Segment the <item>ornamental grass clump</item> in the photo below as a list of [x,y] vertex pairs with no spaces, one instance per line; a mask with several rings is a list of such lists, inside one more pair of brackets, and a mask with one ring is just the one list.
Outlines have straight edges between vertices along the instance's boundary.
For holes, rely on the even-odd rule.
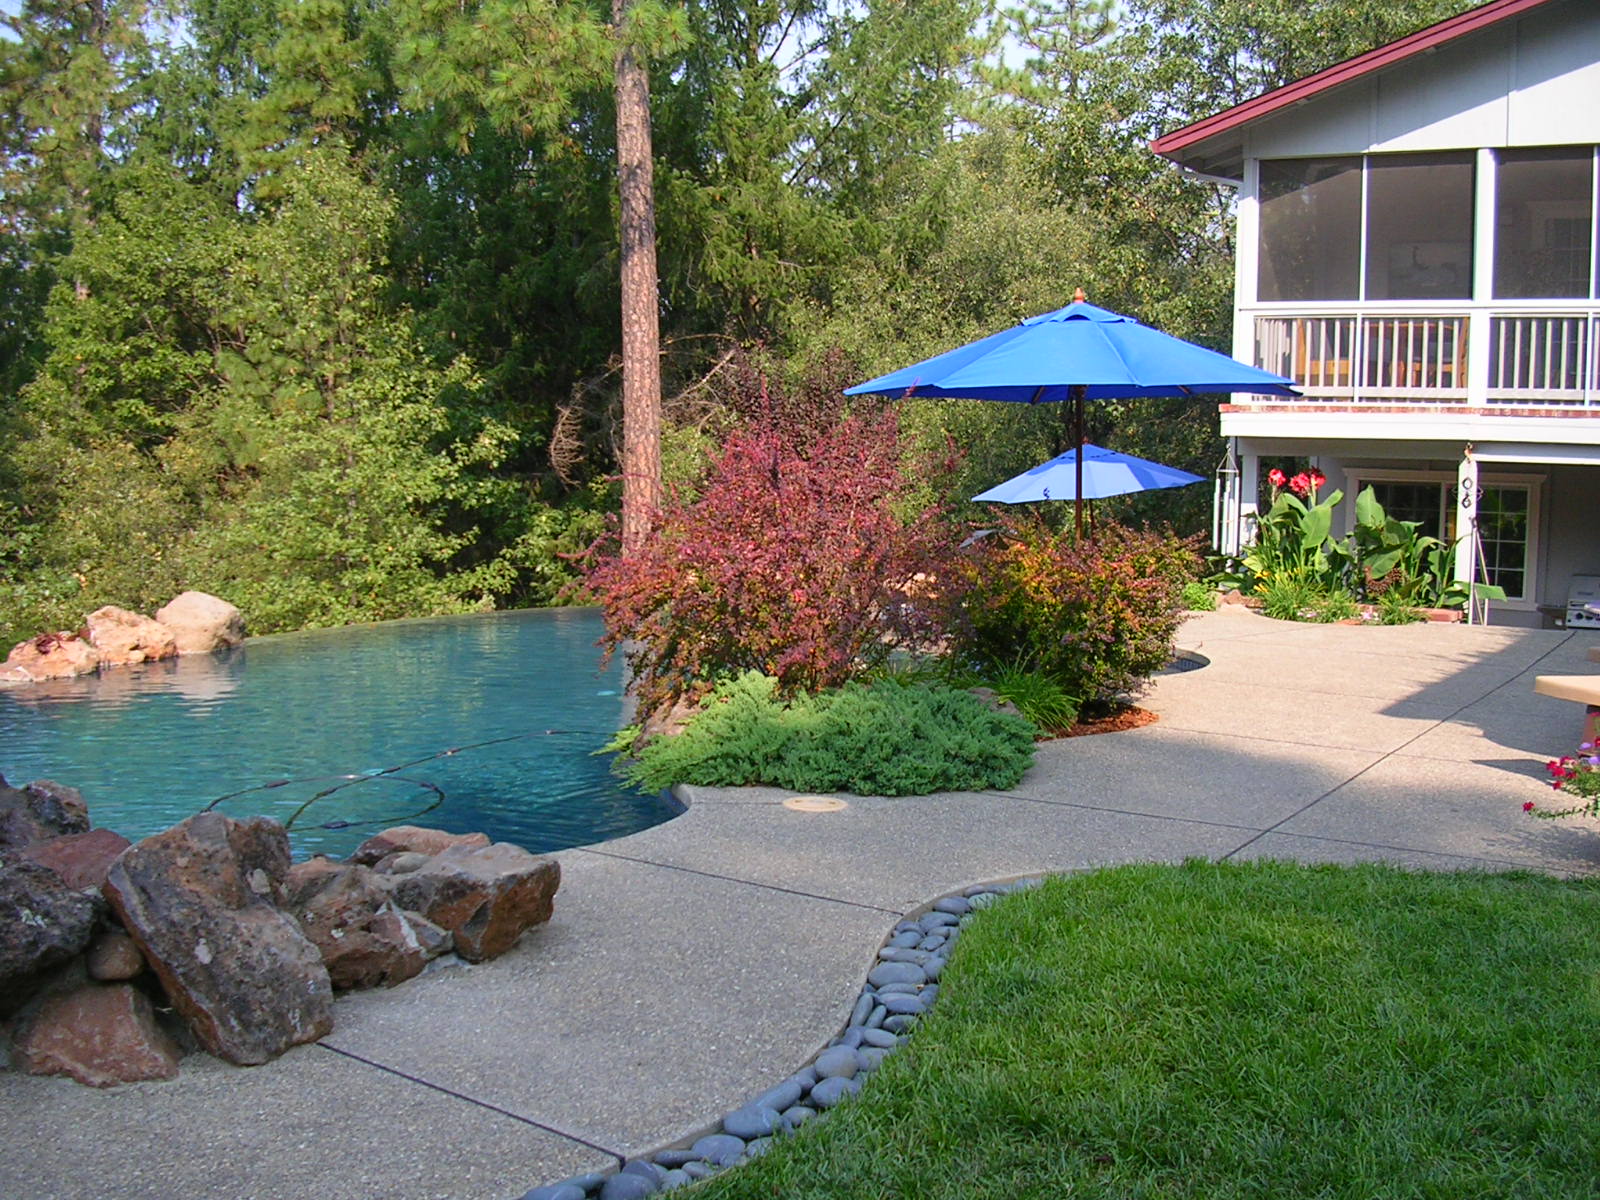
[[711,786],[771,785],[792,790],[893,796],[1013,788],[1031,763],[1036,728],[1024,718],[995,711],[969,692],[882,680],[869,684],[849,683],[833,691],[784,699],[773,677],[750,671],[718,688],[678,735],[655,738],[637,749],[637,758],[621,766],[623,776],[647,791],[682,783]]

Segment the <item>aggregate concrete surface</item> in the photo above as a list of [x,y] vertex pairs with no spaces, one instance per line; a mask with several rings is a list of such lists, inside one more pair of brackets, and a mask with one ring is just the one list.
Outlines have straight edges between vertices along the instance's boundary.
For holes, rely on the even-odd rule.
[[1532,693],[1535,674],[1590,673],[1600,634],[1433,625],[1358,628],[1281,623],[1235,607],[1188,619],[1178,644],[1211,660],[1204,669],[1159,677],[1141,703],[1161,720],[1127,732],[1044,743],[1016,790],[895,799],[852,796],[840,812],[796,813],[777,789],[684,789],[685,815],[633,836],[560,853],[564,878],[553,918],[498,961],[434,972],[393,990],[356,994],[337,1001],[335,1033],[264,1066],[242,1069],[190,1054],[177,1080],[99,1090],[0,1070],[0,1195],[11,1200],[64,1200],[103,1195],[154,1200],[513,1198],[539,1183],[602,1168],[702,1130],[806,1061],[843,1025],[879,944],[900,916],[938,896],[983,881],[1124,862],[1273,857],[1312,862],[1388,861],[1424,869],[1600,871],[1600,821],[1533,821],[1522,803],[1552,804],[1543,763],[1575,747],[1583,709]]

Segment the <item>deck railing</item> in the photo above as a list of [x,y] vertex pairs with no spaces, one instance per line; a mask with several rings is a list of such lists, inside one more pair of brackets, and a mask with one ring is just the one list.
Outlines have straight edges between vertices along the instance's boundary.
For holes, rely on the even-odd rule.
[[[1448,313],[1346,311],[1311,314],[1258,313],[1254,317],[1258,365],[1296,380],[1308,401],[1375,404],[1474,405],[1600,409],[1600,309],[1559,312],[1474,310]],[[1488,354],[1469,355],[1470,339],[1480,336],[1488,338]]]

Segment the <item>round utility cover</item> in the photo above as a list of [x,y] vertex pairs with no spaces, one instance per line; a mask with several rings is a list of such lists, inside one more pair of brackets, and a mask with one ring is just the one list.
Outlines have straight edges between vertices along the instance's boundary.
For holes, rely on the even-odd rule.
[[785,807],[795,811],[811,813],[836,812],[847,807],[846,802],[835,797],[815,795],[803,795],[790,798],[782,802]]

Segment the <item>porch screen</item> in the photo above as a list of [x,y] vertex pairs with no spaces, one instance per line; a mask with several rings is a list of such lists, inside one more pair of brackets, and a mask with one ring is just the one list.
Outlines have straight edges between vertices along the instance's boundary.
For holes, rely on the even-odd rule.
[[1469,299],[1472,294],[1472,261],[1475,158],[1474,154],[1435,154],[1373,155],[1368,161],[1368,219],[1365,299]]
[[1557,149],[1502,151],[1498,156],[1496,193],[1494,294],[1498,298],[1587,298],[1591,295],[1593,227],[1593,148],[1568,147]]
[[1258,297],[1264,301],[1345,300],[1358,299],[1361,216],[1361,160],[1357,157],[1263,161],[1260,166],[1260,250],[1258,272]]

